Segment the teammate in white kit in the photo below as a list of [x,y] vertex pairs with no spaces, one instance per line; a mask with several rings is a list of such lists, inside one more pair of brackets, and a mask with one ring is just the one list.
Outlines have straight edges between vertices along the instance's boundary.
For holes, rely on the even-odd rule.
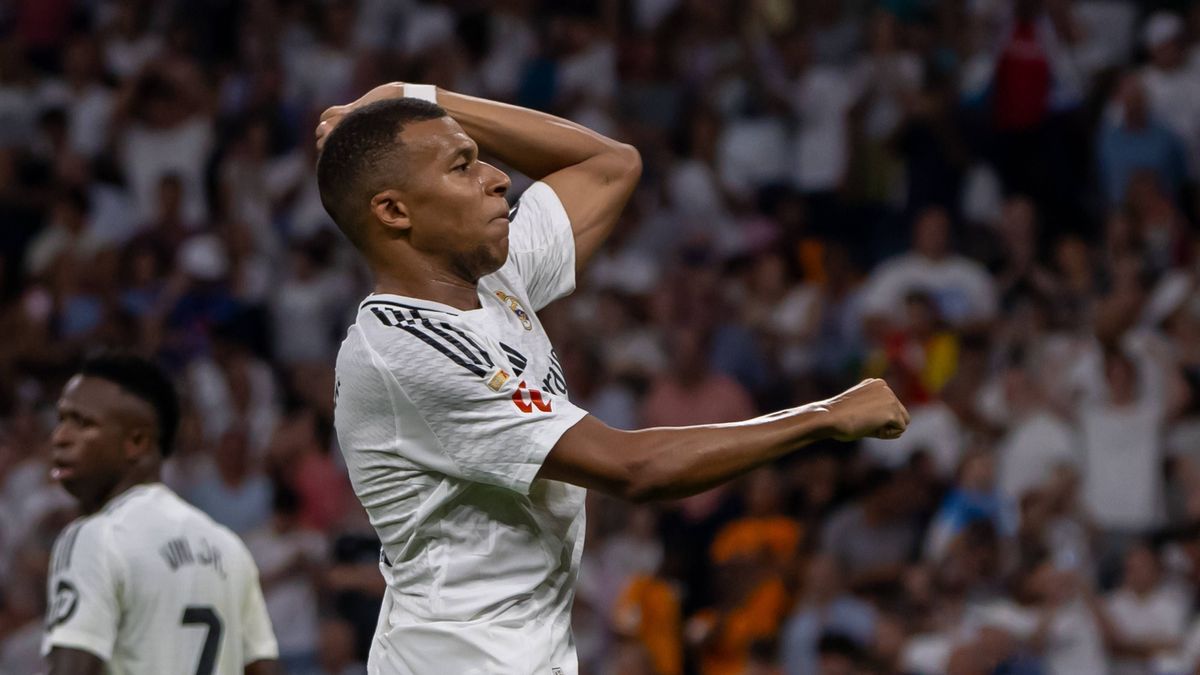
[[49,602],[42,651],[48,658],[51,675],[235,675],[268,675],[276,673],[277,648],[251,556],[236,535],[178,497],[158,480],[162,459],[169,454],[178,421],[178,401],[168,377],[153,364],[133,356],[109,355],[88,359],[67,384],[58,403],[59,422],[52,438],[52,474],[78,501],[85,515],[63,530],[53,548],[48,581]]
[[[909,415],[882,381],[867,381],[835,398],[735,424],[628,432],[611,429],[571,404],[562,368],[535,312],[574,289],[575,276],[608,235],[641,174],[637,151],[558,117],[419,85],[379,86],[357,101],[327,110],[317,131],[319,188],[325,208],[365,258],[376,279],[375,293],[365,299],[338,355],[335,424],[354,487],[382,541],[381,567],[388,586],[368,664],[371,675],[450,673],[576,674],[577,666],[569,616],[583,543],[585,487],[633,500],[672,498],[701,492],[820,438],[896,437],[905,429]],[[507,175],[479,159],[482,150],[538,181],[509,210]]]

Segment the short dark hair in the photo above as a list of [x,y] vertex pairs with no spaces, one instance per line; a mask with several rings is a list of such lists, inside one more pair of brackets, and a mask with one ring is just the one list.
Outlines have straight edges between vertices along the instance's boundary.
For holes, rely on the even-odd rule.
[[346,115],[329,135],[317,163],[317,181],[323,206],[344,234],[357,245],[362,243],[362,211],[375,191],[382,188],[380,168],[401,149],[400,134],[408,123],[437,119],[448,115],[443,108],[429,101],[407,97],[373,102]]
[[165,459],[171,454],[180,416],[179,402],[175,388],[165,371],[151,361],[133,354],[121,352],[102,352],[85,359],[76,372],[80,375],[101,378],[116,384],[129,393],[147,402],[155,409],[157,421],[160,452]]

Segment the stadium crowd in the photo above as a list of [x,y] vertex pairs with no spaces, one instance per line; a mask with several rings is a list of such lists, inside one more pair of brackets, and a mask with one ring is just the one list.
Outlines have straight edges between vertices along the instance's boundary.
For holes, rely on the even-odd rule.
[[245,539],[256,560],[287,673],[361,674],[383,590],[376,539],[350,489],[332,430],[333,355],[370,282],[319,203],[312,132],[319,113],[389,79],[422,82],[559,113],[640,148],[644,179],[612,239],[570,297],[544,311],[575,402],[616,428],[732,421],[830,395],[868,375],[886,378],[913,414],[902,439],[815,447],[727,486],[680,502],[632,506],[592,493],[574,628],[586,675],[1186,674],[1200,666],[1200,2],[1111,0],[599,0],[594,2],[359,0],[9,0],[0,3],[0,673],[38,673],[47,560],[56,532],[74,516],[71,500],[48,477],[48,440],[63,379],[84,352],[109,344],[153,354],[175,374],[186,412],[166,483]]

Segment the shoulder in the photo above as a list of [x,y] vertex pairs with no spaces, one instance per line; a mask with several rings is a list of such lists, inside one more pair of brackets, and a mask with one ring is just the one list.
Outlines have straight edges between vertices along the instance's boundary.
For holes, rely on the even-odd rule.
[[111,539],[112,525],[111,521],[98,515],[79,517],[67,525],[57,536],[52,551],[51,573],[60,572],[70,568],[72,562],[87,557],[92,557],[101,549],[108,550]]
[[461,372],[480,377],[486,375],[493,365],[484,337],[458,313],[450,310],[389,300],[369,300],[363,304],[356,327],[360,328],[359,344],[349,349],[358,351],[357,361],[376,370],[386,371],[399,380],[421,378],[431,373]]

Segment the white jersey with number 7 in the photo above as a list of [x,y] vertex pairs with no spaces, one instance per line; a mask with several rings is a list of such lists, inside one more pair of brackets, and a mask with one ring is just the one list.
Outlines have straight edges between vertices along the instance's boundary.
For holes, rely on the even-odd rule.
[[114,498],[100,512],[78,519],[65,528],[54,545],[48,579],[49,603],[42,649],[44,655],[57,646],[90,652],[104,661],[110,675],[242,675],[246,663],[277,658],[277,649],[252,558],[240,539],[160,483],[137,485]]

